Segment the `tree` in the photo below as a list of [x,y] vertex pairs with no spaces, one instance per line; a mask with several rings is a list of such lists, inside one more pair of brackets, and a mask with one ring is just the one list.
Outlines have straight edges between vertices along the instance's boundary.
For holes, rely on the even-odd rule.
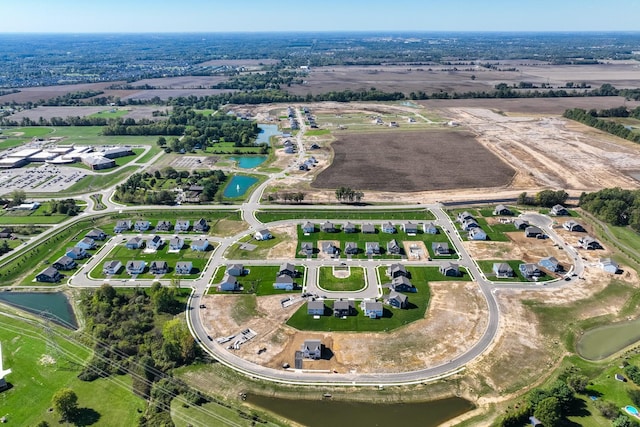
[[617,405],[612,402],[603,400],[595,400],[594,405],[598,410],[602,416],[608,419],[613,419],[619,414],[619,410]]
[[74,417],[77,412],[78,406],[78,398],[75,392],[68,388],[64,388],[59,390],[53,395],[52,402],[54,408],[57,413],[61,416],[63,421],[70,421]]
[[636,406],[640,406],[640,390],[634,389],[628,389],[627,392],[628,395],[631,400]]
[[560,410],[560,403],[557,398],[553,397],[549,397],[539,402],[534,412],[534,416],[542,422],[545,427],[554,427],[559,425],[561,419]]
[[12,206],[16,206],[21,204],[25,202],[26,198],[26,193],[22,190],[14,190],[10,195],[11,200],[12,200],[11,204]]
[[615,427],[634,427],[635,423],[634,423],[625,415],[620,415],[613,421],[612,426]]
[[577,374],[571,374],[567,379],[567,385],[573,389],[577,393],[582,393],[584,392],[589,381],[587,377],[583,375]]

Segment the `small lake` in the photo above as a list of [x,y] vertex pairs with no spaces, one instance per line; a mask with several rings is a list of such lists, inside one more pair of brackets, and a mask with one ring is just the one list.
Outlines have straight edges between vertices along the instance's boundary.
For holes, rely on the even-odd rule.
[[283,135],[278,129],[278,125],[262,124],[258,124],[258,126],[261,130],[256,139],[255,144],[257,145],[263,143],[270,145],[270,137],[272,136]]
[[234,198],[238,197],[243,196],[250,187],[258,181],[258,179],[253,177],[242,175],[235,175],[224,189],[223,196],[227,198]]
[[236,162],[239,168],[250,169],[254,168],[258,166],[267,160],[267,156],[230,156],[229,159]]
[[[5,291],[0,293],[0,301],[24,310],[34,313],[39,314],[44,311],[53,315],[52,321],[67,327],[71,324],[74,329],[77,328],[77,321],[72,308],[65,294],[61,292],[50,293],[32,292],[23,292]],[[55,320],[57,318],[61,319],[59,321]]]
[[385,404],[377,403],[347,402],[328,399],[318,400],[292,400],[275,398],[256,395],[248,395],[247,401],[252,404],[263,408],[301,424],[311,427],[342,426],[386,426],[401,425],[405,427],[435,427],[474,408],[472,403],[464,399],[455,397],[435,401],[411,403],[393,403]]
[[576,346],[578,354],[582,357],[589,360],[600,360],[605,358],[640,340],[640,318],[632,321],[622,322],[595,328],[586,331],[579,339]]

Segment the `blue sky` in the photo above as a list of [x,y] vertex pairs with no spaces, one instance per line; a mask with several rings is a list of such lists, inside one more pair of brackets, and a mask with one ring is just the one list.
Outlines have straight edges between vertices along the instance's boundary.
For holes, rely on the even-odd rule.
[[184,32],[277,31],[551,31],[639,31],[640,0],[411,0],[167,0],[0,0],[2,17],[0,32],[51,32],[74,33],[101,32]]

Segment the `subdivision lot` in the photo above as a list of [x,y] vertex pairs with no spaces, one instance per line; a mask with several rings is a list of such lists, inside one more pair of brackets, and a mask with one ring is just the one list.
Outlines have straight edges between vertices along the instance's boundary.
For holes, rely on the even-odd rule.
[[311,185],[316,188],[335,188],[343,186],[364,190],[410,192],[464,188],[493,187],[508,185],[515,171],[476,141],[472,134],[463,131],[443,130],[434,130],[423,132],[398,132],[386,134],[367,133],[363,134],[339,134],[332,146],[335,154],[333,162],[329,168],[322,171]]

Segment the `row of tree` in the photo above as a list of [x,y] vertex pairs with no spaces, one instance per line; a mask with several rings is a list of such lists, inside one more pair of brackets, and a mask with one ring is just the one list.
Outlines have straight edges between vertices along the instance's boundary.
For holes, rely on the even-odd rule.
[[603,189],[599,191],[590,193],[583,193],[580,197],[580,205],[583,209],[592,214],[597,218],[612,225],[623,226],[629,226],[636,231],[640,231],[640,190],[627,190],[616,187],[616,188]]
[[517,204],[534,206],[549,207],[559,204],[561,205],[565,203],[568,197],[568,193],[563,190],[542,190],[534,195],[530,195],[526,192],[520,193],[517,199]]
[[336,197],[338,201],[343,202],[354,203],[360,203],[364,197],[364,192],[355,190],[348,187],[340,186],[335,192]]
[[80,208],[77,204],[77,200],[68,198],[70,199],[58,200],[51,200],[49,203],[50,209],[50,213],[53,214],[57,213],[70,216],[75,216],[80,212]]
[[565,111],[563,115],[565,117],[582,123],[589,126],[628,140],[633,142],[640,143],[640,133],[636,133],[632,129],[614,121],[608,120],[603,120],[591,114],[584,109],[574,108]]

